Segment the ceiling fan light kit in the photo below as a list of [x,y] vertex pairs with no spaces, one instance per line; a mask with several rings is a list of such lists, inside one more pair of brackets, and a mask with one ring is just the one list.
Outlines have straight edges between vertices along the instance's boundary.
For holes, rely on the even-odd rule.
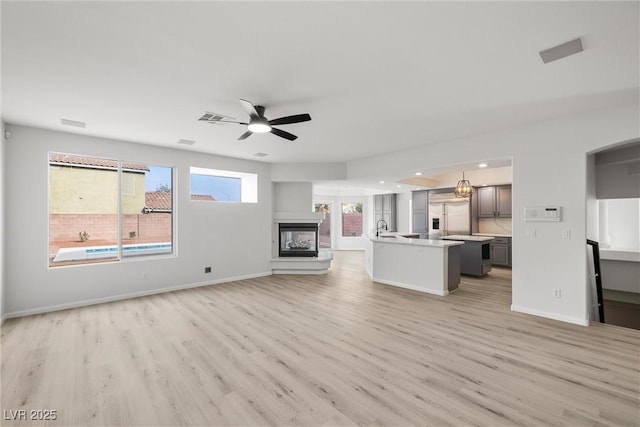
[[247,127],[248,130],[254,133],[263,133],[270,132],[272,128],[271,127],[268,123],[268,122],[260,120],[255,120],[250,123]]
[[197,120],[215,124],[234,123],[247,126],[247,131],[238,138],[238,140],[243,140],[255,133],[265,133],[269,132],[275,135],[290,141],[297,139],[297,136],[285,131],[273,127],[273,125],[281,125],[298,123],[312,120],[310,115],[306,113],[282,117],[272,120],[268,120],[264,115],[265,108],[262,106],[255,106],[250,102],[240,98],[240,103],[250,117],[249,123],[237,121],[230,117],[219,114],[207,112]]

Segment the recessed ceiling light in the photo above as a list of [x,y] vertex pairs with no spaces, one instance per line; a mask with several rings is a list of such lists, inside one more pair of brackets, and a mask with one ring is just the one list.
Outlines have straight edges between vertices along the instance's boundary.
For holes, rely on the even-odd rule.
[[385,182],[386,181],[381,181],[383,180],[379,181],[380,184],[384,184]]
[[482,184],[483,187],[485,187],[489,184]]
[[481,163],[477,166],[480,168],[485,168],[489,165],[486,163]]
[[60,120],[63,125],[71,126],[75,127],[84,128],[86,127],[86,123],[84,122],[77,121],[61,118]]
[[417,176],[421,176],[424,174],[421,172],[416,172],[415,175]]
[[253,155],[253,156],[258,157],[265,157],[269,155],[266,153],[259,152],[254,154]]
[[397,185],[397,188],[402,188],[402,186],[401,185]]
[[191,145],[195,144],[196,141],[192,140],[189,140],[181,139],[176,143],[187,145]]

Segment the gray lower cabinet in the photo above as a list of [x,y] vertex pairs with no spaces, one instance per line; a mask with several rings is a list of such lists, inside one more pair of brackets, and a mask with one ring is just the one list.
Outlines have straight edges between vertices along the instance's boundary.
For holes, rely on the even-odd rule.
[[507,237],[496,237],[491,243],[491,261],[493,265],[497,265],[502,266],[511,267],[511,248],[512,250],[511,242],[511,238]]
[[387,223],[388,231],[397,231],[397,219],[396,194],[384,194],[382,195],[374,195],[374,214],[375,224],[377,224],[379,220],[383,220]]
[[490,257],[490,242],[481,242],[465,241],[464,245],[461,246],[461,274],[480,276],[485,275],[491,271],[492,264]]

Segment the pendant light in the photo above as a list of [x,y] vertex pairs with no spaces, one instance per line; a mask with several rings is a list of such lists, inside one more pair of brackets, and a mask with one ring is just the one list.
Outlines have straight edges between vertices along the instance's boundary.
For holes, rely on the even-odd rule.
[[469,197],[473,194],[473,189],[469,181],[464,178],[464,170],[463,172],[463,179],[459,181],[458,182],[454,190],[454,193],[456,197],[464,198]]

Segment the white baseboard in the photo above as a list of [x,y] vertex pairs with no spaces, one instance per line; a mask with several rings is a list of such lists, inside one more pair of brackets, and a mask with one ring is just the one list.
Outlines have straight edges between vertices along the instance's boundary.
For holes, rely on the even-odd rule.
[[412,290],[435,295],[441,296],[445,296],[450,293],[447,291],[440,291],[427,289],[403,283],[383,279],[375,278],[375,276],[372,280],[377,283],[385,284]]
[[511,310],[517,312],[537,316],[551,319],[584,326],[589,326],[589,319],[583,319],[575,317],[570,316],[560,315],[553,313],[523,307],[511,305]]
[[29,309],[15,311],[7,313],[2,317],[2,323],[7,319],[68,309],[134,298],[193,288],[219,284],[236,281],[249,279],[273,275],[271,271],[267,272],[257,273],[227,278],[218,279],[210,281],[192,283],[145,291],[86,300]]
[[305,269],[296,270],[292,269],[273,269],[272,271],[274,275],[319,275],[328,274],[328,269],[309,270]]

